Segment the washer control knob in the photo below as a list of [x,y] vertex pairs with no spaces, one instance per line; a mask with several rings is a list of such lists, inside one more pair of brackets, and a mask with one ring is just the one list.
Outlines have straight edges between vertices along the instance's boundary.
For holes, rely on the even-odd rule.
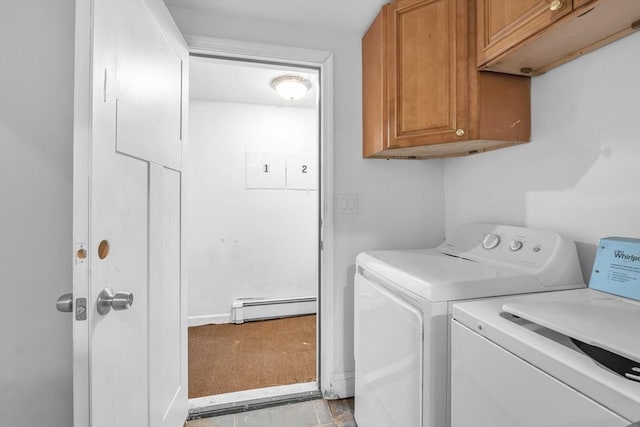
[[516,251],[520,250],[523,246],[523,242],[519,240],[512,240],[510,243],[509,248],[510,250],[515,252]]
[[484,249],[485,249],[489,250],[494,248],[497,247],[500,242],[500,237],[496,234],[490,233],[485,236],[482,243]]

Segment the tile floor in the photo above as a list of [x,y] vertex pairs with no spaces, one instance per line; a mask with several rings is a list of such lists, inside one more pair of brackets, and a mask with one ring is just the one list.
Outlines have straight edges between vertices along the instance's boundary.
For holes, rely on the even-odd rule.
[[320,399],[310,401],[288,404],[239,413],[193,420],[186,423],[184,427],[357,427],[353,418],[353,399],[349,399],[329,401]]

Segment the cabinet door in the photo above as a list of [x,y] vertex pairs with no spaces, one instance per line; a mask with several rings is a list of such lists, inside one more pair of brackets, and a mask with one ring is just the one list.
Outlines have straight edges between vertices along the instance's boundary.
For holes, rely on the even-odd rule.
[[371,157],[388,147],[388,110],[386,62],[387,64],[386,48],[390,5],[384,5],[364,36],[362,41],[363,101],[363,157]]
[[395,3],[389,14],[388,49],[388,79],[389,131],[388,148],[395,148],[465,140],[468,117],[468,81],[467,66],[468,62],[467,13],[466,0],[408,0]]
[[478,66],[480,67],[503,53],[512,47],[535,34],[568,13],[572,11],[572,0],[478,0],[477,4],[478,24]]
[[587,4],[594,0],[573,0],[573,9],[575,10],[582,6],[586,5]]

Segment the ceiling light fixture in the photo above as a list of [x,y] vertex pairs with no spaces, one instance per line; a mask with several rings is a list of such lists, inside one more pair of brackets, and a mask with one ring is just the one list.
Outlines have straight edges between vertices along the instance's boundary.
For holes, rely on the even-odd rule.
[[295,75],[284,75],[271,80],[271,87],[283,98],[291,101],[296,100],[301,98],[311,89],[311,85],[308,79]]

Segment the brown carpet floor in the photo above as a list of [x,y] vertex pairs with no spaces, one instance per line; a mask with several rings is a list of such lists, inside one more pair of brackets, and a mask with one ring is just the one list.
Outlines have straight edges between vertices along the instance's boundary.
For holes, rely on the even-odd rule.
[[189,398],[192,398],[258,388],[314,381],[316,377],[316,315],[244,323],[239,325],[231,324],[197,326],[189,328]]

